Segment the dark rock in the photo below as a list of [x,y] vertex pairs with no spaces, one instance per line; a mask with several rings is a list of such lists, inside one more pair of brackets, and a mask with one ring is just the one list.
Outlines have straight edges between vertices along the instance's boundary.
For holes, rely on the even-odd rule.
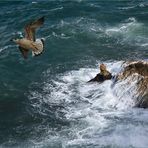
[[92,79],[87,82],[94,82],[94,81],[98,82],[102,82],[106,80],[110,80],[112,77],[111,73],[109,73],[109,74],[105,76],[99,73],[100,74],[98,74]]
[[94,81],[98,82],[102,82],[106,80],[110,80],[112,77],[111,73],[107,70],[105,65],[103,64],[101,64],[100,67],[100,73],[99,73],[92,79],[87,82],[96,82]]

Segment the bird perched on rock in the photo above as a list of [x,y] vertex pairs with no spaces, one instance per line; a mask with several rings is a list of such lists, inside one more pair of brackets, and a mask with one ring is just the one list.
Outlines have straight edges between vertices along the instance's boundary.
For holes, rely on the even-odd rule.
[[44,40],[45,40],[44,38],[38,39],[35,38],[35,33],[36,29],[42,25],[43,25],[44,21],[44,17],[42,17],[38,19],[37,20],[30,23],[26,25],[24,29],[25,31],[25,37],[21,39],[14,39],[10,40],[12,41],[19,45],[19,49],[25,59],[29,56],[28,55],[29,50],[32,50],[32,56],[37,56],[41,54],[43,52],[44,48]]

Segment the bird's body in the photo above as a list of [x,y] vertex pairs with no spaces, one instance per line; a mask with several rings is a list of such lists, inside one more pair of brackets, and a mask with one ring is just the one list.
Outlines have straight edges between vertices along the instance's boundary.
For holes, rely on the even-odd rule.
[[38,38],[35,42],[31,40],[29,40],[25,38],[21,39],[20,39],[13,41],[16,43],[21,47],[27,49],[25,50],[29,49],[27,50],[32,49],[33,52],[37,52],[38,50],[41,51],[43,50],[43,44],[41,40],[39,39]]
[[29,50],[32,50],[32,55],[35,56],[39,55],[43,52],[44,46],[44,41],[43,37],[42,39],[35,39],[35,29],[39,27],[43,24],[44,20],[44,17],[43,17],[39,19],[27,25],[26,24],[25,31],[25,37],[21,39],[13,39],[14,42],[19,45],[19,48],[24,58],[27,58]]
[[18,39],[13,41],[21,47],[27,49],[33,49],[33,46],[32,46],[34,42],[25,38],[21,39]]

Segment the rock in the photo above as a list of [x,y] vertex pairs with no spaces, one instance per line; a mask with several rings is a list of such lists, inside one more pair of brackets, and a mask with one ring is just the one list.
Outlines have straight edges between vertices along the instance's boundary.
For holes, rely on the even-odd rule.
[[109,72],[104,64],[100,64],[100,68],[99,66],[100,70],[100,73],[99,73],[92,79],[87,82],[104,82],[106,80],[110,80],[112,77],[111,73]]
[[133,96],[134,96],[135,106],[144,108],[148,108],[148,62],[140,61],[136,61],[138,62],[133,62],[125,63],[126,67],[125,65],[124,68],[122,72],[117,76],[117,82],[121,81],[119,82],[125,81],[127,82],[125,87],[130,85],[134,82],[137,82],[133,84],[137,85],[136,86],[135,93]]

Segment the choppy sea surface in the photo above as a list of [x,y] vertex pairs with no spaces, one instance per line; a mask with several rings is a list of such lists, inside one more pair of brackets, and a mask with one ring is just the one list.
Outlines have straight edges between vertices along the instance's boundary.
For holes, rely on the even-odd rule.
[[[0,147],[29,148],[130,148],[148,148],[148,109],[143,109],[135,108],[133,100],[131,99],[130,88],[113,87],[113,82],[109,80],[101,84],[95,83],[85,83],[95,76],[99,71],[98,67],[100,63],[105,63],[107,67],[114,75],[121,71],[122,62],[132,60],[148,60],[148,0],[62,0],[40,1],[42,0],[35,1],[25,0],[23,1],[0,1],[0,98]],[[23,27],[29,22],[45,15],[45,23],[37,32],[36,37],[45,37],[45,50],[41,56],[36,57],[32,57],[30,52],[28,60],[24,60],[16,45],[9,40],[17,35],[23,35]]]

